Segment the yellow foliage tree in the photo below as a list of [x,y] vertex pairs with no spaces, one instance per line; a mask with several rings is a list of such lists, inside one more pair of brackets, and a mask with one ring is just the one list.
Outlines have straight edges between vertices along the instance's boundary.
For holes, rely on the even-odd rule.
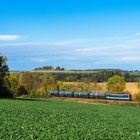
[[119,76],[114,76],[110,78],[109,79],[107,83],[107,88],[108,92],[113,93],[117,93],[115,94],[122,93],[123,93],[126,85],[126,82],[125,82],[123,77]]

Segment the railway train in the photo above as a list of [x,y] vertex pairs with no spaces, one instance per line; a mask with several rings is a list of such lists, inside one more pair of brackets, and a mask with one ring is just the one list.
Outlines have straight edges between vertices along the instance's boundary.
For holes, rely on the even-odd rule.
[[116,100],[131,101],[132,99],[132,98],[130,94],[113,94],[107,93],[91,92],[82,92],[66,91],[50,90],[49,92],[51,96],[61,97],[65,97],[78,98],[82,98],[97,99],[112,100]]

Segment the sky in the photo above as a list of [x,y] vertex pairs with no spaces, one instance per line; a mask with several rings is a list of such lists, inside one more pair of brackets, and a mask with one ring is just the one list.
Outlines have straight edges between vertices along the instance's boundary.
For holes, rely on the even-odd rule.
[[140,70],[140,0],[0,0],[0,53],[7,56],[10,70],[31,70],[37,67],[48,66],[60,66],[66,69],[106,69],[108,68],[130,70]]

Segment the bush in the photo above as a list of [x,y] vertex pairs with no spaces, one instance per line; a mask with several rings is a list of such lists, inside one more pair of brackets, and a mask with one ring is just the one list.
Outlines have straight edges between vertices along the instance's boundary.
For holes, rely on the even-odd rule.
[[36,96],[36,90],[34,89],[33,88],[29,94],[30,97],[33,98]]
[[39,89],[32,89],[29,95],[31,98],[38,97],[48,97],[49,96],[48,92],[46,88],[43,87]]

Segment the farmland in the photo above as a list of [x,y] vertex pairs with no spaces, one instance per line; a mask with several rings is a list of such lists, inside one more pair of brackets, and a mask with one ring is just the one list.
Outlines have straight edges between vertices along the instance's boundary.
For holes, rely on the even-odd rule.
[[77,103],[67,101],[63,101],[54,99],[42,100],[14,100],[0,99],[0,139],[8,140],[10,139],[14,140],[19,139],[40,139],[44,140],[45,139],[56,140],[56,139],[60,140],[71,139],[75,140],[90,139],[94,140],[95,139],[128,139],[133,140],[131,139],[140,140],[140,111],[139,106],[135,107],[128,106],[98,105],[93,105]]

